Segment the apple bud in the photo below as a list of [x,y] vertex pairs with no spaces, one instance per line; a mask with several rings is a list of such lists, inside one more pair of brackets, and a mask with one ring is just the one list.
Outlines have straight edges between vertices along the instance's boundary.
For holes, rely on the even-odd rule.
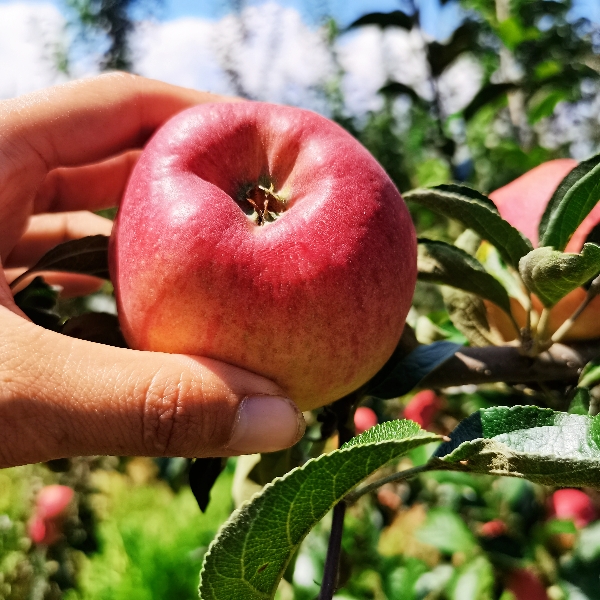
[[585,492],[575,489],[562,489],[555,491],[551,498],[550,507],[551,515],[559,519],[568,519],[572,520],[577,528],[582,528],[586,526],[597,518],[596,510],[590,498]]
[[543,584],[535,573],[528,569],[523,568],[514,570],[509,574],[505,589],[509,591],[515,596],[516,600],[549,600],[545,586]]
[[419,424],[422,428],[426,428],[430,426],[437,412],[441,409],[442,401],[432,390],[424,390],[415,394],[404,410],[404,417],[414,421]]
[[367,407],[358,407],[354,415],[354,422],[356,434],[360,434],[374,426],[378,424],[378,419],[376,414],[371,408]]

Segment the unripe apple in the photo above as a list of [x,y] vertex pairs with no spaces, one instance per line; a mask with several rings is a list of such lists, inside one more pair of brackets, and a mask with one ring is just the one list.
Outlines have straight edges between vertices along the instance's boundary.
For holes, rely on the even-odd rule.
[[442,405],[442,401],[433,390],[422,390],[413,396],[407,405],[404,410],[404,417],[414,421],[419,424],[422,428],[426,428],[430,426]]
[[509,575],[506,584],[506,589],[514,594],[516,600],[549,600],[547,592],[545,587],[536,574],[527,568],[514,569]]
[[[538,227],[546,207],[554,192],[562,180],[578,163],[572,159],[557,159],[543,164],[531,170],[512,182],[490,194],[502,217],[526,235],[532,242],[535,248],[538,244]],[[600,337],[600,297],[596,297],[575,322],[563,340],[590,339]],[[548,333],[553,333],[576,309],[584,299],[586,293],[583,288],[578,288],[559,301],[551,311],[548,326]],[[579,252],[592,229],[600,223],[600,203],[587,216],[572,236],[565,250],[569,252]],[[506,341],[516,338],[516,332],[504,312],[494,305],[487,302],[489,324],[496,328]],[[516,300],[511,299],[511,304],[515,318],[520,325],[524,326],[526,318],[525,312]],[[539,315],[543,307],[535,295],[532,302]]]
[[40,544],[50,545],[56,542],[62,535],[62,529],[63,523],[69,512],[70,507],[74,494],[74,490],[68,486],[58,485],[50,485],[42,488],[37,496],[33,515],[28,526],[28,533],[33,542]]
[[550,504],[550,509],[551,515],[559,519],[568,519],[572,520],[577,528],[582,528],[586,526],[597,518],[596,510],[590,498],[585,492],[575,489],[560,489],[553,493]]
[[201,105],[180,113],[158,131],[147,146],[133,171],[111,236],[110,263],[123,333],[131,348],[198,355],[225,361],[276,381],[303,411],[327,404],[355,390],[373,376],[390,357],[400,337],[413,294],[416,277],[416,239],[409,213],[398,191],[377,161],[349,134],[334,123],[310,111],[264,103],[243,102]]
[[371,408],[367,407],[360,407],[356,409],[354,416],[354,420],[355,430],[357,435],[362,433],[369,429],[378,424],[378,419],[376,414]]

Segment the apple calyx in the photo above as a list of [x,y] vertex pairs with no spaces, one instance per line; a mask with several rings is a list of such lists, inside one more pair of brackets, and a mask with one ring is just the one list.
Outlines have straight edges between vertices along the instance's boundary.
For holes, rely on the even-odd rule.
[[274,222],[286,209],[286,199],[280,194],[276,192],[272,181],[246,185],[241,205],[245,204],[250,206],[242,207],[248,216],[256,225],[261,226],[268,222]]

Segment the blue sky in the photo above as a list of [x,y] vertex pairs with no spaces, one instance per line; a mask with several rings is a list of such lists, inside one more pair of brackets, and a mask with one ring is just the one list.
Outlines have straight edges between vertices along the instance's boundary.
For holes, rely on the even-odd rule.
[[[325,15],[332,15],[342,27],[347,25],[365,13],[376,11],[387,12],[403,7],[403,0],[278,0],[278,4],[295,8],[301,14],[304,21],[310,25],[317,25]],[[232,2],[228,0],[156,0],[159,6],[158,15],[161,20],[169,20],[185,17],[194,16],[217,20],[231,11]],[[432,35],[439,39],[447,38],[460,19],[460,10],[452,3],[440,9],[440,0],[420,0],[421,16],[424,28]],[[584,16],[596,23],[600,23],[600,0],[573,0],[574,16]],[[61,0],[47,0],[61,8],[64,6]],[[0,5],[14,3],[16,0],[0,0]],[[258,4],[262,0],[246,0],[245,4]],[[41,0],[19,0],[27,2],[32,2]]]

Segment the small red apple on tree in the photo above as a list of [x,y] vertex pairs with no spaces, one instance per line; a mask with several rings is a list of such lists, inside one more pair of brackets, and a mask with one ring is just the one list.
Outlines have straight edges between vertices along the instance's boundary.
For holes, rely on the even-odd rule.
[[550,500],[550,511],[551,515],[559,519],[567,519],[572,520],[577,528],[582,528],[586,526],[597,518],[596,510],[590,498],[585,492],[575,489],[560,489],[553,493]]
[[506,590],[512,592],[517,600],[549,600],[547,592],[545,587],[537,575],[531,570],[524,568],[512,570],[509,575],[506,584]]
[[123,333],[131,348],[199,355],[227,362],[275,380],[303,410],[325,405],[357,389],[379,370],[392,353],[400,337],[413,294],[416,277],[416,239],[410,216],[401,196],[381,166],[352,136],[334,123],[310,111],[261,103],[244,102],[200,105],[175,116],[149,142],[133,172],[119,210],[111,240],[110,261]]
[[371,408],[362,406],[357,408],[354,415],[354,419],[355,431],[357,435],[362,433],[378,424],[378,419],[376,414]]
[[[557,159],[538,166],[512,182],[490,194],[502,217],[526,235],[532,242],[535,248],[538,244],[538,227],[546,207],[554,192],[562,180],[578,163],[572,159]],[[600,337],[600,296],[590,303],[565,336],[563,340],[591,339]],[[569,293],[551,309],[548,325],[548,333],[553,333],[566,319],[572,315],[585,298],[586,292],[582,287]],[[600,204],[597,204],[580,225],[565,248],[566,252],[579,252],[589,234],[600,221]],[[486,301],[489,322],[498,330],[505,340],[515,339],[516,332],[505,313],[494,305]],[[513,314],[522,327],[525,323],[525,311],[516,300],[511,299]],[[532,306],[540,313],[543,307],[535,295]]]
[[442,405],[442,401],[433,390],[422,390],[413,396],[407,405],[404,410],[404,417],[414,421],[420,425],[424,429],[430,426]]
[[35,544],[51,545],[57,541],[62,537],[62,531],[64,522],[69,513],[74,494],[74,490],[68,486],[60,485],[50,485],[42,488],[37,496],[33,515],[29,523],[28,528],[29,536]]

